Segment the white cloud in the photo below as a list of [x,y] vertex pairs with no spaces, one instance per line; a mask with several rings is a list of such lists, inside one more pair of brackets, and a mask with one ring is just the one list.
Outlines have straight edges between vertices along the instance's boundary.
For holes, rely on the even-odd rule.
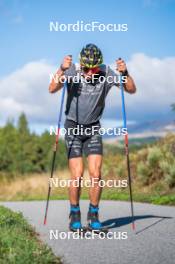
[[[138,108],[138,112],[140,108],[145,109],[145,111],[153,111],[151,110],[157,111],[165,109],[167,110],[172,102],[175,101],[175,76],[174,72],[175,64],[175,57],[160,59],[147,56],[141,53],[137,53],[139,54],[134,54],[131,58],[131,60],[127,63],[130,74],[132,75],[135,81],[137,88],[137,93],[131,96],[127,94],[126,97],[127,106],[131,109],[135,109]],[[116,90],[112,89],[109,100],[111,106],[116,106]]]
[[[61,97],[60,94],[50,95],[48,91],[49,79],[49,74],[55,72],[56,67],[47,63],[46,61],[37,61],[35,62],[31,62],[25,65],[21,68],[6,76],[0,80],[0,119],[5,121],[9,116],[15,118],[23,111],[25,112],[32,123],[48,124],[49,123],[54,125],[58,115]],[[160,59],[147,56],[143,54],[134,54],[127,64],[130,72],[134,78],[137,86],[137,93],[133,95],[126,95],[127,110],[136,112],[142,114],[143,111],[148,112],[154,111],[155,112],[163,111],[168,109],[170,104],[175,101],[175,76],[174,72],[175,64],[175,57]],[[114,118],[114,113],[110,113],[110,109],[113,109],[120,104],[120,91],[113,88],[110,93],[107,99],[107,106],[109,114],[108,117]]]
[[9,117],[16,118],[23,110],[32,122],[47,122],[48,120],[53,118],[58,110],[57,107],[59,104],[60,96],[51,96],[48,91],[49,79],[49,74],[55,71],[56,68],[52,65],[50,65],[44,61],[40,61],[36,62],[31,62],[27,64],[23,67],[17,70],[16,71],[0,80],[0,106],[1,120],[5,121]]

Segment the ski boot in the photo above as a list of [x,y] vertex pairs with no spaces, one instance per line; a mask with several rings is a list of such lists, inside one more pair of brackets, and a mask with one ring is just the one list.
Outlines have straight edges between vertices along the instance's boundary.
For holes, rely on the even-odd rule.
[[75,205],[71,205],[69,219],[70,220],[69,227],[70,231],[74,232],[81,231],[82,227],[81,222],[81,215],[80,208],[77,204],[77,206]]
[[108,231],[108,229],[103,227],[101,222],[99,220],[99,215],[98,210],[99,212],[99,208],[98,206],[94,206],[90,204],[88,213],[87,218],[88,223],[87,228],[88,231],[93,231],[93,232],[98,234],[98,233],[102,232],[106,234]]

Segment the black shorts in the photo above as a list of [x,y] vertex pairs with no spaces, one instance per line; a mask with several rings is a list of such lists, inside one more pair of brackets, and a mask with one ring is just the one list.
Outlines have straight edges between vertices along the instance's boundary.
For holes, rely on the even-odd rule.
[[98,154],[102,155],[103,154],[103,150],[102,137],[99,132],[100,127],[101,129],[100,123],[99,121],[95,123],[88,125],[81,125],[71,120],[66,119],[64,127],[65,127],[66,131],[65,138],[67,153],[68,159],[77,157],[81,157],[84,153],[86,157],[87,156],[91,154]]

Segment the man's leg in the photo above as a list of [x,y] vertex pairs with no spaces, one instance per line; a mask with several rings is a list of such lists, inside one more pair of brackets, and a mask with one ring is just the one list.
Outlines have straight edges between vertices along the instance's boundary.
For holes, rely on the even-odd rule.
[[[83,167],[83,158],[81,157],[75,157],[77,158],[73,158],[69,159],[69,168],[71,176],[71,181],[72,179],[69,189],[69,194],[70,204],[73,205],[78,205],[79,203],[80,194],[81,190],[81,186],[80,181],[81,183],[81,178],[83,175],[84,168]],[[75,181],[76,179],[76,183]]]
[[100,199],[102,189],[99,184],[99,180],[101,179],[101,173],[102,159],[102,155],[94,154],[88,156],[88,168],[89,174],[92,184],[92,185],[90,188],[89,193],[90,203],[95,206],[98,206]]
[[89,192],[90,199],[90,203],[87,217],[88,223],[88,227],[90,230],[94,230],[98,231],[103,229],[101,222],[99,220],[99,204],[102,188],[99,183],[99,182],[101,178],[101,173],[102,159],[102,155],[96,154],[93,155],[89,155],[88,158],[88,164],[89,174],[91,179],[92,185]]
[[[69,178],[71,179],[70,184],[69,190],[70,208],[69,221],[70,219],[69,225],[69,229],[73,231],[76,231],[81,229],[82,228],[81,221],[81,214],[79,204],[81,185],[80,187],[81,178],[83,175],[83,169],[82,148],[82,142],[80,137],[77,137],[70,133],[66,133],[65,138],[68,160],[69,168],[71,177]],[[67,120],[65,123],[65,127],[66,129],[74,127],[73,123]]]
[[69,218],[70,220],[69,227],[71,231],[77,231],[81,229],[82,228],[81,219],[81,214],[80,209],[79,202],[81,187],[80,182],[81,184],[81,178],[83,175],[83,161],[82,157],[75,157],[77,158],[73,158],[69,159],[69,167],[71,175],[71,181],[72,179],[69,189],[70,209],[70,213]]

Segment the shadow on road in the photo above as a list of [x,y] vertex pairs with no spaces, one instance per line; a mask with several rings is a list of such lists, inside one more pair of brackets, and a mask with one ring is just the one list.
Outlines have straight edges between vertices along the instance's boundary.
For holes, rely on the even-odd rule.
[[[110,228],[110,229],[119,227],[132,223],[132,217],[120,217],[122,218],[117,218],[109,219],[103,222],[102,223],[103,226],[106,226]],[[167,217],[151,215],[136,215],[138,216],[134,216],[134,221],[145,219],[152,218],[160,218],[157,221],[145,227],[141,230],[135,233],[137,234],[142,232],[153,226],[166,219],[172,219],[172,217]]]

